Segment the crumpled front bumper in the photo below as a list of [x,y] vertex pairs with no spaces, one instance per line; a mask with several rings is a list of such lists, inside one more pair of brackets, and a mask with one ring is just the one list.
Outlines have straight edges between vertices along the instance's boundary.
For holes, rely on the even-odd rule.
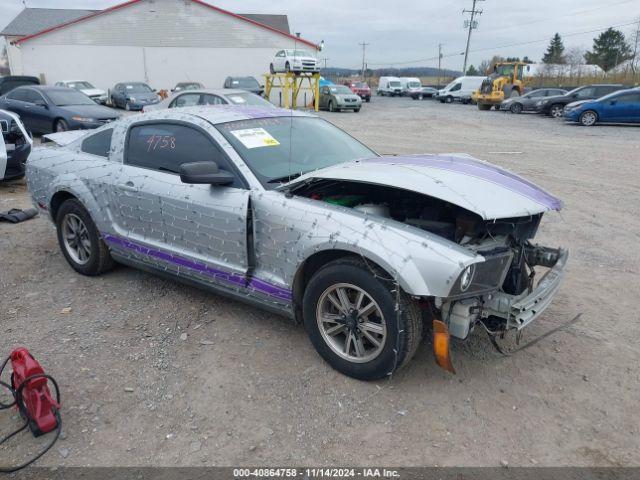
[[557,258],[554,264],[542,277],[533,291],[525,293],[519,296],[513,296],[502,293],[494,294],[491,299],[486,299],[483,315],[491,315],[503,318],[507,321],[506,328],[521,330],[542,315],[551,303],[563,281],[569,254],[567,250],[545,248],[544,252]]

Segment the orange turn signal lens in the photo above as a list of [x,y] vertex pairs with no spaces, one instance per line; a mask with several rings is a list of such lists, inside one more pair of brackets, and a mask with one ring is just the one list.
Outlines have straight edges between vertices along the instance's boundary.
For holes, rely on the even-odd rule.
[[436,362],[440,367],[452,373],[456,373],[451,361],[450,354],[450,336],[446,324],[439,320],[433,320],[433,345]]

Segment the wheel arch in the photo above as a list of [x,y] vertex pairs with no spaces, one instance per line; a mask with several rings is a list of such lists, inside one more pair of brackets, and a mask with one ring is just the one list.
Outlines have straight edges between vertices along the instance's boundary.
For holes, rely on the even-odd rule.
[[66,190],[59,190],[53,195],[49,203],[49,211],[54,222],[56,218],[60,207],[65,201],[73,199],[80,201],[82,203],[78,198],[78,197]]
[[380,270],[388,274],[391,279],[394,275],[386,268],[370,258],[352,251],[343,249],[332,249],[328,250],[319,251],[311,255],[300,264],[295,274],[292,286],[294,317],[297,323],[302,323],[302,308],[303,298],[306,287],[313,276],[317,272],[327,264],[336,260],[351,258],[361,260],[372,268]]

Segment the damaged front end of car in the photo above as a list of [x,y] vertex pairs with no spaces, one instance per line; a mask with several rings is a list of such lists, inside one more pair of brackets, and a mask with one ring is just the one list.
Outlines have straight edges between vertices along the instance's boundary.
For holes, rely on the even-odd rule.
[[[289,190],[292,194],[353,210],[371,219],[378,218],[390,227],[399,225],[412,231],[421,230],[431,239],[435,235],[450,242],[452,250],[463,248],[475,259],[464,265],[450,265],[454,269],[447,294],[432,292],[427,295],[414,295],[417,301],[428,302],[433,323],[434,351],[437,363],[448,371],[454,371],[449,352],[450,336],[464,341],[479,323],[495,335],[513,331],[520,331],[541,315],[550,304],[562,282],[568,257],[567,250],[532,244],[544,213],[551,210],[560,210],[563,203],[534,185],[506,171],[468,157],[453,156],[445,157],[422,156],[418,157],[390,157],[358,162],[304,178]],[[431,259],[426,252],[419,263],[426,278],[446,261],[439,252]]]

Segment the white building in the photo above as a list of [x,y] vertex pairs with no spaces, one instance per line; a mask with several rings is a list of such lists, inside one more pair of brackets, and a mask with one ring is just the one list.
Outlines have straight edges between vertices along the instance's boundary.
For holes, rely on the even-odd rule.
[[539,76],[554,77],[582,77],[587,76],[591,77],[604,76],[605,72],[597,65],[589,64],[549,64],[540,63],[536,64],[528,64],[524,74],[529,77]]
[[25,9],[1,32],[7,43],[10,68],[13,75],[35,75],[51,85],[60,80],[75,79],[88,80],[99,88],[108,89],[120,81],[145,81],[154,89],[170,89],[180,81],[197,81],[210,88],[221,88],[227,76],[253,76],[261,83],[276,50],[288,48],[302,48],[316,53],[316,44],[290,34],[286,15],[262,15],[236,14],[211,5],[202,0],[132,0],[101,11],[49,9]]

